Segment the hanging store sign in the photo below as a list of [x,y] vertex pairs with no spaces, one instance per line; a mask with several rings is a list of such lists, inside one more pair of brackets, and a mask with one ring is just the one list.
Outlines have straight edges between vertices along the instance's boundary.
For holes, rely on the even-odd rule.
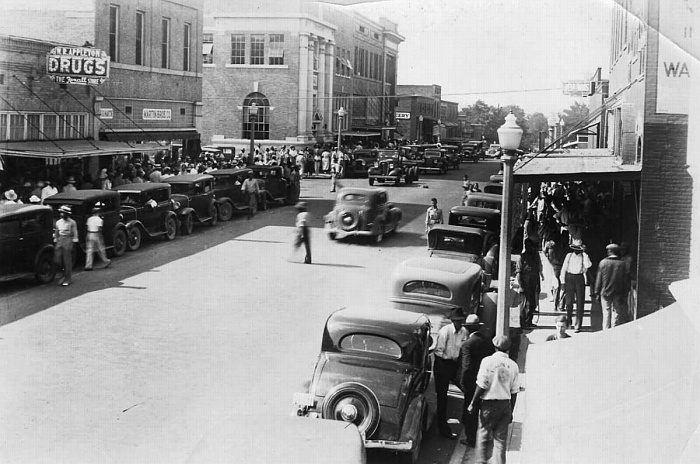
[[103,50],[85,47],[54,47],[47,56],[47,73],[50,79],[54,82],[62,84],[96,85],[101,84],[109,77],[109,68],[110,58]]
[[114,109],[112,108],[100,108],[100,113],[99,118],[102,119],[113,119],[114,115]]
[[171,109],[150,109],[144,108],[142,112],[142,120],[171,120]]
[[592,93],[592,83],[589,81],[571,81],[563,83],[563,95],[582,96],[590,96]]

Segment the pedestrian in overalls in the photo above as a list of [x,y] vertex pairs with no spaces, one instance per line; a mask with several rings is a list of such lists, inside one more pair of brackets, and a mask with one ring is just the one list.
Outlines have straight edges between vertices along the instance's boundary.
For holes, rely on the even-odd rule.
[[73,252],[74,244],[78,244],[79,238],[78,231],[76,222],[70,217],[72,213],[71,207],[67,205],[63,205],[58,209],[60,217],[56,222],[54,233],[54,260],[58,270],[60,270],[62,266],[64,270],[63,277],[59,280],[59,284],[66,286],[70,285],[72,278]]
[[86,242],[86,258],[85,271],[93,271],[93,260],[96,253],[105,264],[104,268],[110,267],[111,260],[107,258],[104,245],[103,232],[104,221],[99,215],[102,205],[96,204],[92,211],[92,216],[87,219],[86,224],[87,229]]

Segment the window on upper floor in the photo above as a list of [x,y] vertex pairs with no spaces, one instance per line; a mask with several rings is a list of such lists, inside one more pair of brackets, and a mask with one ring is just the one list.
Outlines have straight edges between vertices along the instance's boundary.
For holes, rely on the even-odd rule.
[[203,64],[213,64],[213,34],[209,33],[205,33],[203,36]]
[[135,65],[144,65],[144,53],[145,23],[145,13],[142,11],[137,11],[136,14],[135,46]]
[[284,34],[270,34],[269,39],[269,65],[284,65]]
[[111,61],[118,62],[119,60],[119,6],[115,5],[110,5],[109,10],[109,53]]
[[250,50],[250,65],[262,65],[265,63],[264,58],[264,35],[251,35]]
[[231,64],[245,64],[245,35],[236,34],[231,36]]
[[162,18],[161,23],[161,68],[170,68],[170,41],[171,37],[170,24],[170,18]]
[[191,25],[185,22],[183,30],[183,71],[191,71]]

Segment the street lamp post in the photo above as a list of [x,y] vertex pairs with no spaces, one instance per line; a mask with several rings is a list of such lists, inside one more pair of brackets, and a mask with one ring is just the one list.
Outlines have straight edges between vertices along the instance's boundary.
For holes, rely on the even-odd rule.
[[416,138],[418,141],[418,143],[422,143],[423,123],[424,118],[422,114],[418,116],[419,125],[417,131],[418,133]]
[[343,120],[347,113],[347,111],[341,106],[338,111],[338,133],[337,150],[338,156],[340,156],[341,142],[341,132]]
[[257,120],[258,112],[258,108],[256,103],[252,102],[249,108],[249,121],[251,129],[250,132],[250,151],[248,157],[248,165],[254,165],[254,154],[255,150],[254,146],[255,142],[255,132]]
[[498,290],[496,334],[508,336],[510,319],[508,295],[510,288],[511,258],[510,247],[513,215],[512,206],[513,188],[514,190],[513,169],[518,156],[517,151],[519,147],[523,131],[517,124],[515,116],[512,111],[505,117],[505,122],[498,130],[499,141],[503,151],[503,155],[501,159],[503,163],[503,199],[501,223],[499,261]]
[[438,129],[437,134],[437,143],[440,143],[441,141],[441,119],[438,119],[437,122]]

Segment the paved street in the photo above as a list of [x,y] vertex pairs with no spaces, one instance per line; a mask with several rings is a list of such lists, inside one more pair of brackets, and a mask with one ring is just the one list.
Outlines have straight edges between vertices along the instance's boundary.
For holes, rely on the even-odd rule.
[[[402,228],[379,245],[359,240],[332,242],[322,234],[322,216],[333,206],[328,179],[314,179],[303,182],[302,198],[309,203],[313,219],[313,266],[288,262],[294,209],[276,206],[248,221],[241,217],[214,227],[199,227],[191,237],[178,237],[174,243],[150,243],[137,252],[115,260],[112,269],[77,273],[70,288],[16,283],[0,287],[2,368],[0,409],[6,411],[0,423],[0,462],[183,462],[196,443],[221,421],[233,416],[243,425],[252,418],[283,416],[290,412],[292,393],[301,390],[313,371],[325,319],[331,311],[352,303],[384,304],[389,296],[388,277],[398,261],[424,253],[423,214],[431,196],[437,196],[443,209],[460,201],[462,173],[468,172],[473,180],[482,181],[499,168],[495,162],[464,165],[447,176],[425,176],[414,187],[388,187],[390,198],[405,211]],[[448,462],[454,444],[432,436],[424,442],[423,462]],[[379,453],[370,454],[370,462],[384,462],[393,457]],[[366,179],[342,180],[347,185],[366,185]]]

